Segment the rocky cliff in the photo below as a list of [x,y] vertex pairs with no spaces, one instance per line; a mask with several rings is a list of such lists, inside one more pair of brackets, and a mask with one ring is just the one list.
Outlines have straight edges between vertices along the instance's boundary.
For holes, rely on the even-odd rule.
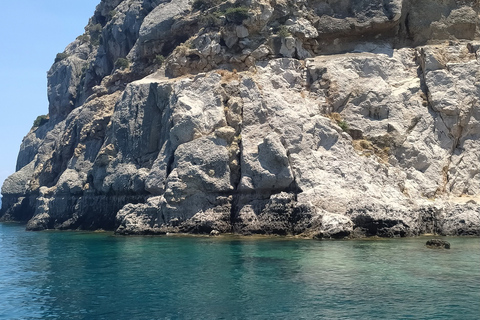
[[39,119],[22,142],[16,172],[3,184],[2,220],[28,221],[27,229],[108,229],[123,234],[159,234],[167,232],[301,235],[311,237],[411,236],[426,233],[480,235],[480,40],[479,1],[441,0],[251,0],[231,1],[209,0],[102,0],[83,33],[58,56],[48,74],[49,116]]

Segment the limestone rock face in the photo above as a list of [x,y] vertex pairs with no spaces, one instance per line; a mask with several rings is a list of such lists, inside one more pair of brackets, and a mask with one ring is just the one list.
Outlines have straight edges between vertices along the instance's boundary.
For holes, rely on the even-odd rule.
[[476,1],[440,1],[428,0],[273,2],[254,0],[248,2],[164,0],[102,0],[82,34],[58,56],[48,75],[49,120],[31,130],[21,144],[16,171],[2,186],[2,219],[28,221],[27,229],[107,229],[122,234],[204,233],[273,234],[323,238],[365,237],[371,236],[400,237],[431,233],[446,235],[480,235],[480,112],[479,7]]

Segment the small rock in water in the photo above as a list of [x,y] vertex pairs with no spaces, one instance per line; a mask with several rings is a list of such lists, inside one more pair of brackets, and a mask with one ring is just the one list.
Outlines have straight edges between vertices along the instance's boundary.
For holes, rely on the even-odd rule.
[[426,242],[426,246],[430,248],[441,248],[450,249],[450,243],[447,241],[439,239],[431,239]]
[[210,232],[210,236],[219,236],[220,234],[221,233],[217,230],[213,230]]

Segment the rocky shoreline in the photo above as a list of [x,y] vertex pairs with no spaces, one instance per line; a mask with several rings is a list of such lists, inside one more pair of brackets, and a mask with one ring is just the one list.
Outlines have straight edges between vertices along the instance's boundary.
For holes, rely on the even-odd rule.
[[160,234],[170,232],[201,234],[219,233],[281,235],[317,238],[403,237],[432,233],[443,235],[480,235],[480,59],[479,4],[475,1],[396,0],[382,1],[208,1],[102,0],[82,34],[59,55],[48,74],[49,114],[39,118],[22,142],[15,172],[2,186],[1,221],[26,221],[28,230],[60,229],[65,230],[111,230],[119,234]]

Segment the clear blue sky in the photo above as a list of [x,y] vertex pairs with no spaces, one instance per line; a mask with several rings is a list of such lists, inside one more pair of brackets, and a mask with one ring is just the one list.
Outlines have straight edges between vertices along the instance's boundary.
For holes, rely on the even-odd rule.
[[62,52],[67,45],[84,32],[84,28],[100,0],[26,0],[21,2],[9,1],[2,1],[0,16],[2,23],[0,30],[0,108],[1,112],[0,121],[0,186],[8,175],[14,172],[17,156],[22,139],[28,132],[37,116],[48,113],[47,86],[46,74],[52,64],[57,53]]

